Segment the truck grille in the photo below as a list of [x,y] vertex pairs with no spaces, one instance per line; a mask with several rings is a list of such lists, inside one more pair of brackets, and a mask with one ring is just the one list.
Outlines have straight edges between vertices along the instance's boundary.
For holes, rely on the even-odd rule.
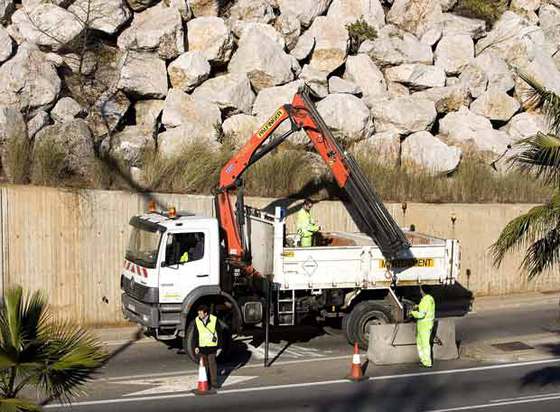
[[122,275],[121,276],[121,289],[128,295],[136,299],[141,302],[148,303],[157,303],[159,300],[159,288],[152,287],[148,287],[134,281],[133,278],[129,279]]

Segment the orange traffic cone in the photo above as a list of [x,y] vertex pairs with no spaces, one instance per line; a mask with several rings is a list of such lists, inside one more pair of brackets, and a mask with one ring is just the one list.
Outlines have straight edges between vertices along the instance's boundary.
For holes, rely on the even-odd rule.
[[204,395],[209,393],[209,388],[206,370],[206,368],[204,364],[203,358],[201,356],[199,364],[198,378],[197,389],[193,391],[195,394],[200,395]]
[[358,345],[356,341],[354,346],[354,350],[352,359],[351,372],[347,379],[354,381],[360,381],[366,379],[363,375]]

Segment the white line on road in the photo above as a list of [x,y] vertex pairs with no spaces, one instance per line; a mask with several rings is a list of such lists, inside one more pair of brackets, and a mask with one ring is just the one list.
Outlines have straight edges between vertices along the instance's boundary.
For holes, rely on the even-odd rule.
[[[374,381],[398,379],[436,375],[452,374],[483,371],[490,370],[547,364],[560,362],[560,358],[515,363],[456,369],[410,373],[405,374],[380,376],[368,378],[369,381]],[[261,391],[307,387],[338,384],[352,382],[346,379],[302,383],[278,385],[233,389],[219,391],[217,395],[222,395],[234,393],[254,392]],[[104,404],[169,399],[194,396],[190,393],[155,396],[121,399],[123,398],[92,401],[76,402],[71,405],[55,404],[45,406],[45,408],[54,408],[87,406]],[[438,412],[474,409],[480,409],[484,406],[473,405],[473,406],[458,407],[461,409],[445,409],[431,412]],[[555,397],[513,401],[513,403],[518,403],[560,399],[560,395]],[[485,405],[495,406],[499,406],[499,403]],[[506,405],[509,403],[502,403]]]
[[517,400],[533,398],[546,397],[551,396],[560,395],[560,392],[554,392],[556,393],[536,394],[523,396],[506,398],[498,399],[490,401],[491,402],[501,402],[506,401]]
[[554,396],[542,397],[536,398],[515,400],[499,402],[482,404],[472,405],[443,409],[431,410],[425,412],[447,412],[460,411],[481,409],[485,409],[495,407],[511,405],[541,402],[549,401],[554,400],[560,400],[560,395],[556,395]]

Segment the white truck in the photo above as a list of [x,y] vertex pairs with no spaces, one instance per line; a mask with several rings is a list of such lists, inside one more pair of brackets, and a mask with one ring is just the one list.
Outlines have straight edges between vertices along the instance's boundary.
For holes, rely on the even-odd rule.
[[[286,105],[256,132],[246,146],[224,166],[216,199],[215,216],[196,216],[171,209],[167,212],[152,211],[131,218],[132,231],[121,276],[122,310],[126,318],[141,325],[151,334],[160,340],[182,338],[185,350],[194,360],[193,345],[194,318],[199,304],[205,304],[226,323],[232,335],[265,326],[292,326],[310,318],[342,317],[342,327],[348,341],[366,348],[368,324],[405,321],[409,297],[415,294],[418,285],[452,285],[459,274],[460,249],[458,241],[441,239],[398,228],[371,188],[366,185],[353,159],[340,149],[318,116],[306,93],[297,93],[292,105]],[[288,117],[292,123],[292,132],[303,128],[309,135],[317,150],[330,167],[337,182],[346,192],[349,211],[363,233],[323,232],[321,246],[298,247],[298,233],[287,233],[285,211],[278,207],[270,214],[244,205],[240,181],[243,171],[283,141],[289,132],[262,146],[275,128]],[[232,189],[238,191],[236,211],[232,208],[229,193]],[[221,342],[227,352],[229,335]]]

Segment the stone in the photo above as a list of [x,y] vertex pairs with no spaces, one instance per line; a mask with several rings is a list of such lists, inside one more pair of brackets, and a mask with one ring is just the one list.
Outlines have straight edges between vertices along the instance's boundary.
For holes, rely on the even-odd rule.
[[257,92],[262,89],[287,83],[293,80],[294,76],[294,58],[284,52],[283,47],[279,42],[282,36],[271,36],[268,30],[254,24],[250,30],[244,30],[238,44],[238,48],[229,62],[228,69],[229,73],[246,73],[250,81],[252,86]]
[[281,33],[284,39],[286,45],[286,49],[290,51],[295,47],[297,43],[301,33],[301,25],[298,19],[295,14],[287,13],[283,13],[276,19],[275,26],[279,33]]
[[0,25],[0,64],[7,60],[12,56],[13,50],[13,42],[7,31]]
[[317,104],[317,109],[332,133],[339,142],[348,143],[368,138],[373,133],[373,126],[370,112],[366,105],[357,97],[349,94],[331,94]]
[[193,18],[193,14],[189,4],[190,0],[169,0],[167,4],[171,7],[177,9],[180,14],[184,22],[187,22]]
[[360,157],[366,157],[368,158],[375,157],[376,162],[390,166],[396,166],[400,157],[401,147],[401,137],[398,130],[394,129],[389,129],[389,130],[372,135],[370,138],[357,142],[351,148],[352,153]]
[[275,17],[273,9],[269,1],[265,0],[238,0],[230,9],[229,13],[231,19],[241,21],[249,21],[267,24],[271,22]]
[[442,8],[439,2],[431,0],[395,0],[386,16],[387,22],[395,25],[408,32],[420,37],[426,32],[428,28],[441,19],[442,15]]
[[123,0],[77,0],[68,7],[68,11],[74,14],[80,21],[85,23],[89,28],[113,35],[117,34],[120,30],[129,20],[133,15]]
[[310,65],[305,65],[302,71],[299,76],[299,79],[303,80],[319,98],[325,98],[329,93],[329,82],[327,78],[328,73],[315,68]]
[[217,124],[221,124],[221,114],[217,104],[187,94],[177,89],[170,89],[165,100],[162,117],[162,124],[167,128],[172,128],[186,125],[194,128],[199,127],[202,129],[207,129],[214,128]]
[[12,139],[21,139],[27,137],[25,121],[22,114],[16,107],[10,106],[0,105],[0,148]]
[[197,86],[210,77],[211,67],[204,54],[199,51],[190,51],[183,54],[171,63],[169,65],[167,70],[172,87],[177,88],[186,92],[191,92]]
[[165,6],[163,2],[159,4],[140,13],[135,14],[134,18],[130,26],[122,32],[117,41],[118,47],[124,50],[130,50],[142,52],[157,52],[160,58],[166,60],[172,59],[185,52],[185,39],[184,35],[181,15],[177,9]]
[[188,0],[188,3],[191,9],[192,13],[196,18],[206,16],[218,16],[220,7],[219,8],[220,0]]
[[[55,124],[44,128],[36,134],[33,150],[34,156],[46,146],[55,146],[64,153],[61,160],[64,164],[59,167],[72,174],[84,178],[89,178],[93,165],[95,155],[92,136],[87,124],[83,119],[75,119],[68,122]],[[34,163],[33,167],[38,166]]]
[[121,75],[118,84],[118,88],[135,97],[154,98],[164,98],[167,93],[167,74],[165,62],[156,55],[151,53],[137,52],[129,52],[124,58],[122,62]]
[[158,124],[160,123],[160,116],[162,112],[165,102],[164,100],[157,100],[154,99],[150,100],[141,100],[136,102],[134,106],[135,110],[136,118],[136,125],[153,132],[157,131]]
[[[347,54],[348,32],[345,26],[340,24],[337,20],[330,17],[320,16],[315,19],[312,25],[300,38],[296,47],[295,52],[297,50],[300,42],[306,45],[306,51],[310,43],[312,45],[310,65],[317,69],[331,73],[343,64],[346,58]],[[305,54],[301,54],[295,57],[298,58]],[[306,54],[303,58],[307,58]]]
[[458,111],[449,113],[439,121],[439,130],[441,134],[453,142],[472,147],[476,150],[486,152],[490,152],[501,155],[506,151],[508,147],[513,141],[509,135],[504,131],[494,130],[490,121],[485,117],[474,113],[465,107],[461,107]]
[[458,0],[438,0],[442,9],[442,11],[446,12],[452,10],[455,6],[457,4]]
[[[536,55],[531,62],[526,65],[521,67],[522,71],[527,75],[531,77],[541,84],[547,89],[556,93],[556,94],[560,94],[560,72],[553,58],[542,52],[535,52]],[[515,83],[515,95],[522,101],[524,101],[531,96],[532,91],[526,83],[520,78],[516,76]]]
[[115,130],[130,107],[130,102],[126,95],[120,91],[114,92],[110,90],[101,95],[90,110],[86,120],[92,132],[94,138],[98,143],[102,138]]
[[521,11],[526,13],[533,12],[533,13],[538,10],[541,6],[542,4],[542,0],[512,0],[510,4],[511,9],[517,11]]
[[222,125],[222,130],[229,143],[231,143],[235,149],[239,149],[248,141],[259,126],[259,122],[255,116],[244,114],[236,114],[226,119]]
[[158,2],[158,0],[127,0],[127,3],[131,9],[135,12],[140,12],[152,6]]
[[141,126],[127,126],[121,131],[117,133],[113,136],[110,153],[118,160],[124,160],[128,166],[138,167],[142,165],[143,156],[146,151],[151,151],[155,150],[155,141],[153,136],[153,132],[148,129]]
[[343,79],[337,76],[331,76],[328,80],[328,86],[329,92],[334,94],[337,93],[345,93],[355,95],[361,95],[361,90],[358,85],[351,81]]
[[49,47],[53,50],[58,50],[66,46],[75,39],[82,33],[84,26],[74,14],[62,8],[52,4],[44,3],[37,5],[27,12],[24,8],[17,10],[12,16],[12,23],[24,39],[39,46]]
[[234,33],[238,38],[256,36],[261,36],[265,37],[269,40],[276,43],[283,49],[285,48],[285,42],[284,38],[281,33],[276,30],[272,25],[262,23],[248,22],[239,22],[235,26]]
[[387,87],[388,97],[391,98],[397,97],[406,96],[410,95],[410,90],[404,85],[400,83],[389,81],[387,83]]
[[198,51],[202,52],[210,63],[223,64],[227,63],[231,56],[233,49],[233,37],[230,30],[226,25],[223,19],[216,17],[199,17],[187,22],[188,51]]
[[524,113],[519,113],[513,116],[507,124],[500,129],[506,132],[515,142],[535,135],[539,132],[546,133],[548,132],[548,124],[545,117],[542,113],[532,112],[522,112]]
[[474,58],[474,44],[472,38],[468,35],[451,35],[449,36],[443,36],[441,40],[438,43],[434,54],[435,60],[435,65],[443,68],[448,75],[460,74],[464,67],[468,65]]
[[441,28],[437,27],[433,28],[431,28],[424,33],[421,38],[420,41],[425,44],[430,46],[434,46],[441,38],[442,36],[442,32]]
[[430,129],[436,119],[437,114],[434,103],[428,99],[422,98],[415,96],[403,96],[390,99],[379,100],[372,106],[371,111],[374,120],[374,124],[376,132],[386,131],[390,129],[397,129],[401,135],[405,135],[416,132]]
[[29,139],[33,139],[37,132],[38,132],[50,123],[50,118],[49,114],[45,111],[38,111],[36,115],[31,118],[27,123],[27,134]]
[[189,122],[178,127],[169,129],[159,134],[157,138],[158,146],[158,153],[164,158],[170,159],[178,155],[187,147],[194,144],[203,144],[205,148],[212,150],[218,150],[220,145],[217,139],[217,132],[215,128],[204,125],[197,124],[193,122]]
[[[63,61],[66,66],[74,73],[79,74],[80,68],[83,75],[88,76],[92,74],[96,71],[97,67],[97,57],[95,53],[91,51],[86,51],[83,55],[83,59],[77,54],[71,53],[63,55]],[[81,62],[81,68],[80,67],[80,60]]]
[[411,63],[433,64],[433,53],[430,45],[423,43],[412,34],[404,32],[393,26],[385,26],[379,33],[378,38],[373,41],[366,40],[359,49],[359,53],[367,53],[375,63],[381,67]]
[[488,85],[488,77],[487,72],[483,69],[477,64],[470,64],[465,67],[459,77],[459,81],[458,83],[467,89],[473,98],[477,98],[483,94],[486,90]]
[[300,22],[303,27],[309,27],[317,16],[322,15],[328,8],[332,0],[277,0],[278,5],[282,14],[290,14],[295,16]]
[[515,84],[511,73],[507,65],[503,59],[491,51],[486,51],[476,57],[474,63],[484,71],[488,79],[488,86],[507,92],[513,88]]
[[387,81],[397,82],[402,83],[412,90],[420,90],[435,87],[444,87],[446,78],[445,71],[441,67],[422,64],[403,64],[403,65],[387,68],[385,71],[385,76]]
[[441,19],[437,24],[442,32],[442,36],[467,35],[474,39],[478,39],[486,35],[486,24],[484,20],[473,18],[469,18],[450,13],[444,13]]
[[344,73],[343,78],[354,83],[359,87],[368,106],[371,106],[372,102],[379,98],[387,97],[387,86],[383,74],[370,58],[364,54],[359,54],[355,56],[349,56],[346,63],[346,69]]
[[472,112],[486,117],[491,120],[504,122],[509,121],[514,114],[519,110],[520,106],[519,102],[502,91],[494,88],[487,88],[489,89],[485,92],[471,104],[470,109]]
[[334,0],[328,10],[327,16],[337,20],[341,24],[345,25],[353,23],[361,19],[374,28],[379,29],[385,25],[385,13],[380,1],[378,0]]
[[15,10],[15,2],[12,0],[0,0],[0,23],[7,21],[13,10]]
[[414,97],[418,98],[427,99],[433,102],[438,113],[446,113],[459,110],[462,107],[470,104],[470,101],[467,89],[459,84],[455,86],[449,86],[429,89],[419,92],[413,94]]
[[71,121],[78,117],[82,117],[86,115],[86,112],[80,104],[71,97],[64,97],[59,100],[51,111],[50,115],[52,119],[56,122],[66,122]]
[[19,46],[15,56],[0,66],[0,102],[5,105],[12,105],[17,107],[23,112],[29,111],[33,115],[35,110],[45,110],[50,108],[57,99],[61,89],[61,82],[54,65],[45,59],[45,54],[34,45],[26,42]]
[[560,7],[556,7],[550,4],[547,4],[542,6],[539,10],[539,26],[543,31],[546,39],[552,44],[559,45],[560,43],[560,26],[558,23],[560,20]]
[[253,101],[255,100],[255,94],[253,93],[249,79],[245,73],[230,73],[207,80],[194,91],[193,96],[198,99],[203,99],[213,103],[217,104],[219,108],[227,113],[251,113]]
[[409,135],[402,143],[402,161],[416,164],[424,169],[434,173],[448,173],[456,169],[461,161],[462,151],[459,147],[449,146],[427,131],[422,131]]

